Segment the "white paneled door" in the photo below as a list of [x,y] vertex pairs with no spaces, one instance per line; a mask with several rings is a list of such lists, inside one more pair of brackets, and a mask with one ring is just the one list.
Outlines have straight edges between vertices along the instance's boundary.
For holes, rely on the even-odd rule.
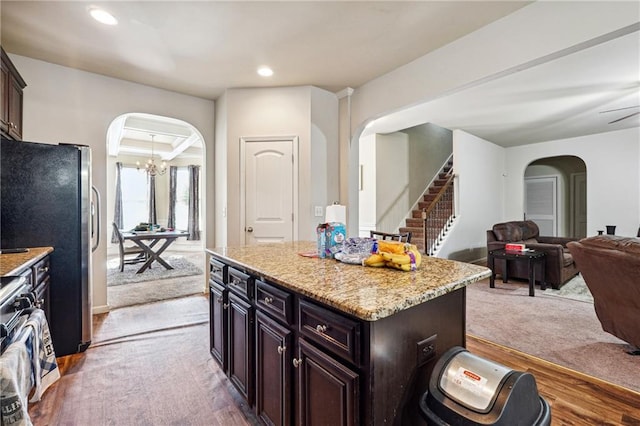
[[545,177],[525,178],[525,218],[535,222],[538,226],[540,236],[558,236],[557,224],[558,220],[557,215],[557,178],[553,176],[551,177]]
[[294,236],[294,226],[295,222],[294,211],[296,199],[295,194],[297,171],[296,138],[242,138],[241,143],[241,156],[243,163],[242,175],[244,179],[244,197],[240,198],[244,200],[244,225],[243,230],[245,244],[250,245],[267,242],[292,241]]

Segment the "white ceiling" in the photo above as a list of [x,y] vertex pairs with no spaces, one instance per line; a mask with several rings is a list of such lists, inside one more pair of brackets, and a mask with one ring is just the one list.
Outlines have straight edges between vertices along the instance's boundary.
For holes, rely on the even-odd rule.
[[[109,2],[59,1],[1,1],[1,43],[7,52],[208,99],[215,99],[227,88],[312,85],[336,92],[348,87],[356,88],[370,80],[419,57],[525,6],[528,2],[484,1],[388,1],[301,1],[242,1],[113,1]],[[633,33],[466,90],[413,108],[404,114],[391,116],[375,123],[386,132],[430,121],[443,127],[458,128],[507,146],[640,125],[638,116],[610,125],[606,123],[621,116],[616,112],[601,115],[599,111],[640,104],[638,86],[640,67],[637,29]],[[162,133],[156,128],[148,132],[139,116],[130,126],[125,122],[117,133],[120,146],[134,155],[142,146],[141,137]],[[120,21],[116,27],[107,27],[90,19],[86,10],[92,5],[99,5],[110,11]],[[179,149],[180,137],[157,136],[166,155]],[[276,74],[266,79],[255,74],[259,65],[270,65]]]
[[515,71],[505,76],[421,105],[416,106],[382,118],[366,129],[365,133],[386,133],[414,126],[428,121],[449,129],[461,129],[505,147],[587,135],[629,128],[640,128],[640,36],[637,30],[623,36],[612,38],[525,69]]

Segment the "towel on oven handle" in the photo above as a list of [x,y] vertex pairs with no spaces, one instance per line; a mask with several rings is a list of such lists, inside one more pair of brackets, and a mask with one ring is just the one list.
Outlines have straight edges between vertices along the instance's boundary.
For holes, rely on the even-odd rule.
[[33,385],[32,366],[32,358],[27,345],[27,341],[31,340],[31,333],[19,333],[19,335],[6,349],[0,357],[0,409],[2,413],[2,426],[32,426],[28,411],[28,403],[27,399]]
[[32,345],[31,349],[34,381],[34,392],[29,402],[35,402],[40,401],[41,397],[48,387],[60,378],[60,375],[56,359],[52,341],[48,325],[44,311],[37,308],[33,308],[24,326],[26,330],[31,329],[32,338],[30,341]]

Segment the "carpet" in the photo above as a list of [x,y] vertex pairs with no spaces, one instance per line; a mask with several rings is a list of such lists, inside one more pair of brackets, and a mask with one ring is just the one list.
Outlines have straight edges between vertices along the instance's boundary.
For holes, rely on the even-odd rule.
[[[497,280],[495,289],[489,288],[488,278],[467,286],[467,333],[535,356],[571,369],[640,392],[640,376],[637,372],[640,367],[640,356],[631,356],[626,353],[631,347],[625,342],[602,330],[591,302],[577,300],[581,284],[579,279],[563,292],[540,291],[537,287],[535,297],[528,297],[528,283],[520,281],[501,282]],[[575,286],[573,293],[569,290]]]
[[142,264],[125,265],[123,273],[119,271],[119,259],[112,259],[107,262],[107,286],[117,286],[126,284],[135,283],[196,275],[202,275],[204,271],[188,260],[181,256],[170,256],[165,259],[174,269],[169,270],[156,262],[152,263],[152,267],[139,274],[136,273]]

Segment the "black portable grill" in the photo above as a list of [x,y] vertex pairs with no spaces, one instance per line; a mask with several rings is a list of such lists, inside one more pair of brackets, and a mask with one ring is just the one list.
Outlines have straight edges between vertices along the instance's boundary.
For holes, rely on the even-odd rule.
[[482,358],[470,353],[464,348],[456,346],[444,353],[434,367],[427,390],[420,399],[420,412],[429,425],[454,425],[545,426],[550,424],[551,416],[549,405],[538,393],[535,379],[530,373],[515,371],[497,363]]

